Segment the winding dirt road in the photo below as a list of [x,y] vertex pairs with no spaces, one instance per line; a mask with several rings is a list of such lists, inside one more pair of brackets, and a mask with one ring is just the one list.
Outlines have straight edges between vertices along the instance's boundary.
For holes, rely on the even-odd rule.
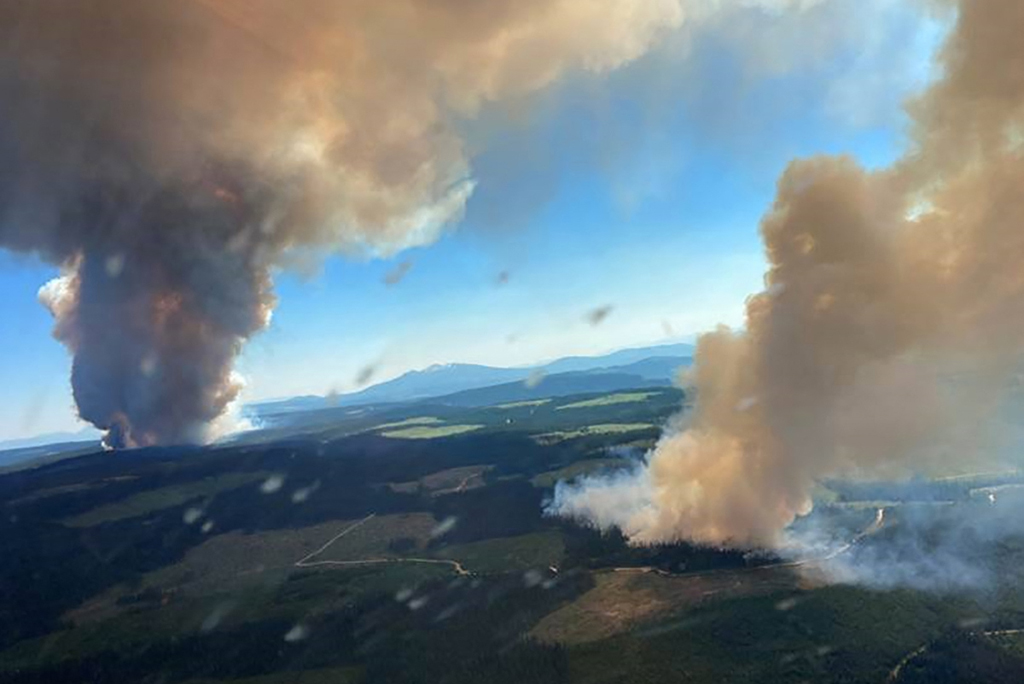
[[393,563],[416,563],[449,565],[459,576],[468,576],[472,574],[458,561],[447,559],[415,558],[375,558],[352,560],[325,560],[315,561],[314,558],[324,552],[338,540],[375,517],[376,513],[372,513],[346,528],[333,537],[320,547],[294,563],[295,567],[305,568],[329,566],[338,567]]
[[[927,642],[902,657],[889,673],[886,680],[887,683],[893,683],[898,681],[905,666],[913,659],[926,652],[931,642]],[[1012,636],[1024,634],[1024,628],[1014,628],[1010,629],[991,630],[979,632],[982,636],[991,637]]]

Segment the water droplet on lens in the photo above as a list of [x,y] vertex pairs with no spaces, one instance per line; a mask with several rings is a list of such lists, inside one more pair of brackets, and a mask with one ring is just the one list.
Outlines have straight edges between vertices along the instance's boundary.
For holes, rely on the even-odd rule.
[[284,636],[284,640],[289,643],[297,642],[306,639],[309,635],[309,628],[302,624],[295,624]]
[[457,523],[457,518],[453,516],[449,516],[436,525],[432,530],[430,534],[431,538],[435,538],[443,536],[453,529]]
[[267,478],[261,485],[260,490],[265,494],[271,494],[280,490],[284,483],[284,478],[282,475],[276,474]]

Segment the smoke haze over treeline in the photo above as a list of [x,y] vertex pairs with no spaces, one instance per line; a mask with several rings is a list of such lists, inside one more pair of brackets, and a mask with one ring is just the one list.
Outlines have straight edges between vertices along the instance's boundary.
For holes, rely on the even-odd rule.
[[956,23],[939,55],[938,79],[907,105],[913,123],[905,155],[888,168],[869,171],[848,156],[824,156],[793,161],[779,180],[776,199],[760,225],[769,264],[764,291],[748,299],[744,331],[718,330],[700,338],[693,372],[687,379],[696,403],[683,428],[670,431],[634,473],[559,487],[550,510],[604,527],[619,526],[635,544],[684,539],[716,545],[778,545],[788,524],[811,509],[813,487],[823,479],[845,476],[889,476],[985,462],[998,454],[1003,434],[995,419],[1024,347],[1024,157],[1024,45],[1018,35],[1024,23],[1024,5],[1016,0],[965,0],[956,6]]

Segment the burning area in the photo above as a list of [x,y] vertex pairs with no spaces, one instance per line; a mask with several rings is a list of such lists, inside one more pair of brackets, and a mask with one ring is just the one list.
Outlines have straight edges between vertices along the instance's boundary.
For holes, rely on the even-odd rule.
[[478,117],[484,108],[536,92],[572,72],[606,72],[634,60],[684,19],[679,0],[616,0],[612,2],[404,2],[309,0],[252,4],[243,0],[85,0],[0,3],[0,247],[58,263],[65,273],[39,293],[56,319],[55,334],[73,354],[72,386],[80,417],[107,431],[106,443],[113,447],[208,440],[242,387],[232,365],[245,341],[266,327],[275,303],[271,274],[295,255],[332,251],[383,256],[434,240],[444,227],[458,220],[475,185],[458,123]]
[[939,54],[939,77],[907,106],[913,124],[904,156],[887,168],[867,170],[850,157],[824,156],[793,161],[778,182],[776,199],[760,225],[769,266],[763,291],[748,298],[744,330],[719,329],[700,338],[694,368],[683,381],[697,402],[634,472],[560,487],[548,509],[552,513],[581,519],[603,528],[618,526],[637,545],[684,539],[715,546],[783,547],[788,525],[812,510],[814,488],[829,478],[874,478],[989,468],[1013,447],[1013,433],[1001,419],[1024,349],[1024,194],[1024,156],[1020,134],[1024,121],[1024,45],[1016,35],[1024,20],[1024,5],[1014,0],[972,0],[945,4],[957,20]]

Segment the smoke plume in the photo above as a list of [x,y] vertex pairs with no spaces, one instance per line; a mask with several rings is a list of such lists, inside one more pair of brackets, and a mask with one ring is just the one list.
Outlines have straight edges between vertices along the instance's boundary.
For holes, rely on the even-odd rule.
[[107,431],[109,444],[120,446],[201,440],[241,388],[230,370],[243,342],[268,324],[274,304],[271,274],[292,255],[316,249],[384,255],[433,240],[441,229],[459,218],[474,184],[459,124],[504,101],[527,96],[573,72],[607,72],[636,59],[684,20],[682,0],[407,0],[383,2],[379,0],[80,0],[3,1],[0,11],[0,248],[36,254],[65,270],[39,294],[56,318],[55,334],[73,353],[72,387],[80,416]]
[[764,291],[748,299],[744,331],[717,330],[701,337],[691,378],[696,404],[685,429],[666,435],[635,473],[612,480],[591,480],[559,487],[550,510],[605,526],[618,525],[636,544],[683,539],[711,544],[745,546],[779,544],[784,528],[812,507],[812,488],[824,478],[854,475],[888,476],[996,454],[998,435],[991,426],[1010,372],[1015,372],[1024,344],[1024,48],[1018,34],[1024,22],[1024,4],[1016,0],[965,0],[959,4],[956,23],[940,54],[941,76],[907,107],[914,122],[907,154],[890,168],[868,172],[849,157],[820,157],[793,161],[778,182],[777,198],[760,225],[769,264]]

